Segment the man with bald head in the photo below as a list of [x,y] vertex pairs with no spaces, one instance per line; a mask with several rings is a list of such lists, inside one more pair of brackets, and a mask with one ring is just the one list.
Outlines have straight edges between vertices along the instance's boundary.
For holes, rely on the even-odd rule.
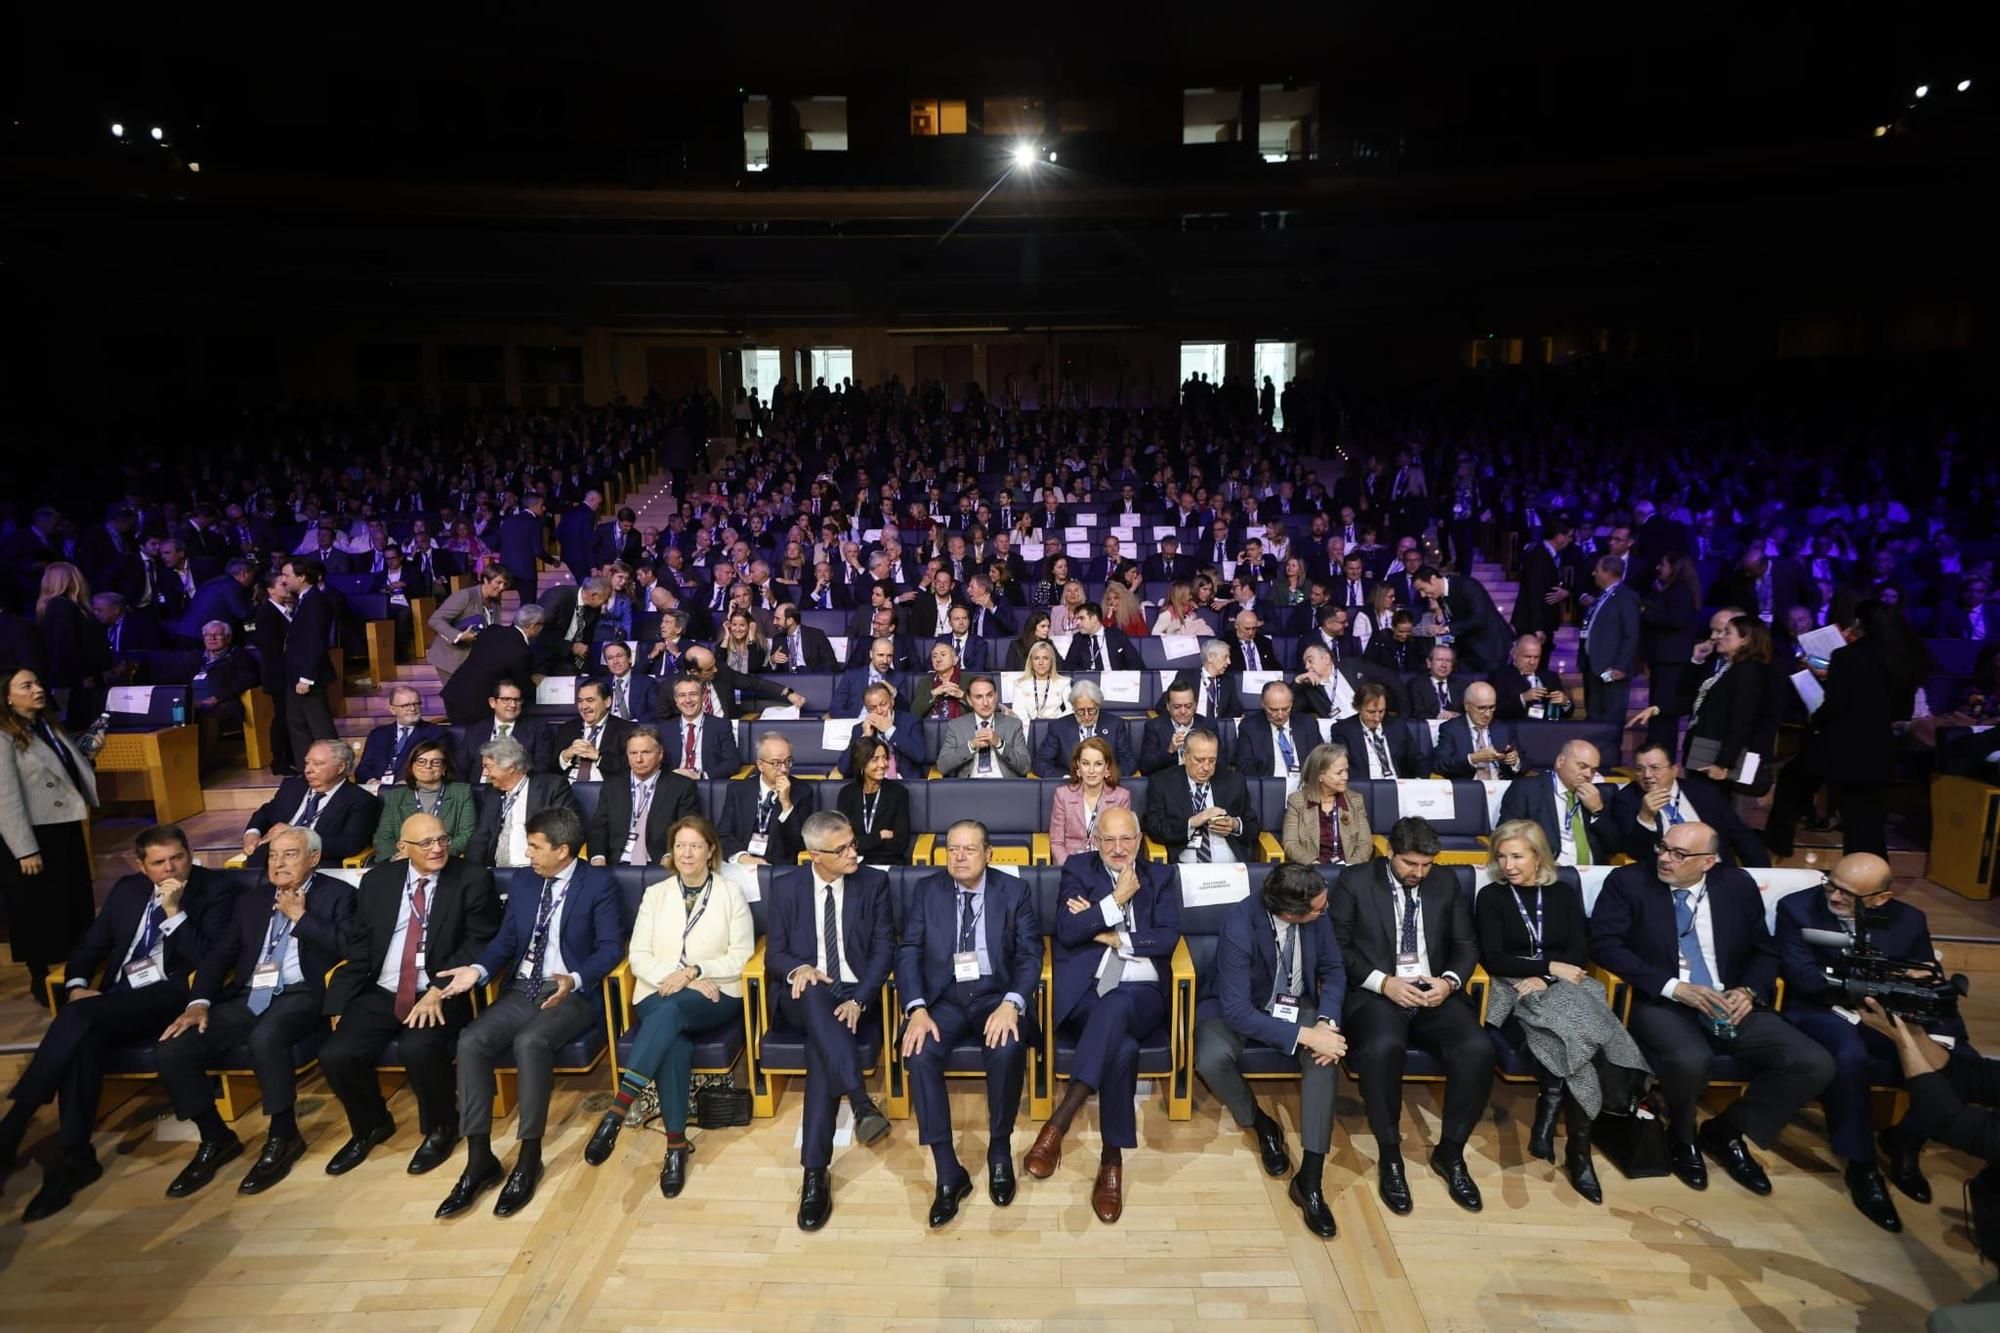
[[1513,724],[1497,720],[1498,695],[1493,685],[1478,681],[1465,687],[1462,714],[1441,724],[1433,754],[1433,768],[1447,778],[1458,780],[1512,779],[1518,777],[1522,767]]
[[[1891,959],[1929,961],[1935,954],[1923,911],[1895,899],[1891,866],[1872,852],[1843,856],[1819,889],[1792,893],[1778,904],[1775,939],[1787,991],[1784,1017],[1831,1054],[1837,1073],[1822,1095],[1830,1143],[1845,1165],[1846,1185],[1858,1211],[1888,1231],[1899,1231],[1902,1225],[1877,1164],[1877,1142],[1872,1130],[1869,1089],[1879,1071],[1898,1067],[1895,1043],[1886,1035],[1859,1024],[1829,985],[1824,970],[1839,960],[1840,948],[1808,940],[1807,931],[1851,938],[1858,914],[1865,913],[1868,945]],[[1927,1204],[1932,1194],[1919,1164],[1924,1137],[1899,1124],[1882,1132],[1879,1142],[1890,1163],[1889,1177],[1906,1196]],[[1965,1038],[1963,1023],[1955,1019],[1930,1030],[1946,1044]]]
[[1530,819],[1540,825],[1561,866],[1607,865],[1619,851],[1618,824],[1611,805],[1612,788],[1598,782],[1599,752],[1589,741],[1574,739],[1563,745],[1550,772],[1512,783],[1503,798],[1497,823],[1512,819]]
[[[1771,1009],[1779,967],[1758,886],[1747,872],[1720,864],[1720,840],[1713,826],[1693,820],[1666,828],[1650,861],[1619,867],[1607,877],[1590,917],[1592,961],[1622,977],[1633,991],[1628,1027],[1655,1072],[1669,1109],[1670,1168],[1691,1189],[1707,1188],[1703,1153],[1716,1160],[1733,1179],[1756,1194],[1770,1194],[1771,1182],[1744,1143],[1745,1136],[1767,1150],[1803,1104],[1822,1093],[1835,1074],[1834,1058]],[[1696,1112],[1715,1054],[1728,1054],[1754,1071],[1741,1098],[1696,1129]]]
[[373,866],[361,879],[346,937],[345,964],[328,984],[324,1011],[338,1026],[319,1054],[323,1074],[347,1113],[351,1138],[325,1165],[330,1176],[350,1172],[396,1131],[374,1071],[383,1048],[393,1039],[416,1103],[422,1140],[408,1167],[411,1174],[426,1173],[449,1158],[458,1139],[453,1053],[458,1031],[473,1017],[469,995],[446,1000],[434,976],[445,969],[474,964],[498,930],[501,913],[490,870],[451,858],[444,826],[436,816],[418,813],[402,822],[395,859]]

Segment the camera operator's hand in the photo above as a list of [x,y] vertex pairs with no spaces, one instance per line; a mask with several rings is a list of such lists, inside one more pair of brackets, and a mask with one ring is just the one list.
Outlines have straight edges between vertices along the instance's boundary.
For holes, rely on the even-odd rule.
[[1901,1017],[1888,1014],[1874,997],[1863,999],[1861,1010],[1862,1021],[1870,1027],[1886,1033],[1896,1042],[1904,1076],[1915,1077],[1942,1069],[1951,1053],[1924,1032],[1905,1023]]

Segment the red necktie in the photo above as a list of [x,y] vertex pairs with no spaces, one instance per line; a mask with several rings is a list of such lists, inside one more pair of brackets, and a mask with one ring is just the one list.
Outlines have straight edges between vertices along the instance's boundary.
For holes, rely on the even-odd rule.
[[419,960],[427,918],[427,878],[419,878],[413,888],[409,923],[405,931],[398,984],[394,1004],[394,1013],[399,1023],[406,1021],[414,1006]]
[[697,723],[683,718],[684,741],[685,739],[683,768],[693,771],[697,769],[696,757],[697,735]]

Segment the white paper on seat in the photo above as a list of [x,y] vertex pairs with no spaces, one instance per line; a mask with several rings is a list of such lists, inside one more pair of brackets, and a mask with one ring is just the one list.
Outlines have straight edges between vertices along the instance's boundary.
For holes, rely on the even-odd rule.
[[1244,692],[1255,694],[1260,692],[1267,684],[1284,680],[1284,672],[1264,670],[1262,671],[1245,671],[1242,676],[1242,688]]
[[1182,863],[1178,866],[1183,907],[1225,906],[1249,897],[1248,867],[1243,862],[1223,864]]
[[1438,718],[1432,718],[1426,720],[1429,731],[1430,741],[1433,748],[1437,745],[1442,725],[1446,719]]
[[1162,526],[1156,525],[1151,528],[1152,539],[1157,542],[1167,537],[1178,537],[1179,531],[1176,527],[1169,525]]
[[339,879],[351,885],[358,887],[365,872],[362,868],[336,867],[328,868],[323,865],[316,870],[317,874]]
[[1015,693],[1015,675],[1003,673],[998,678],[999,693],[1002,705],[1011,709]]
[[758,716],[761,721],[797,720],[801,717],[798,707],[790,705],[777,705],[763,707],[759,712]]
[[1119,670],[1101,672],[1098,680],[1105,702],[1130,703],[1139,703],[1143,674],[1139,671]]
[[1497,828],[1501,822],[1500,809],[1506,793],[1511,784],[1511,779],[1480,779],[1486,791],[1488,822],[1489,829]]
[[1090,533],[1086,527],[1078,526],[1073,526],[1062,529],[1062,539],[1067,543],[1086,543],[1086,550]]
[[1020,879],[1020,868],[1014,865],[995,862],[989,862],[989,870],[996,871]]
[[1450,820],[1456,814],[1452,782],[1446,780],[1414,779],[1398,779],[1397,783],[1398,817],[1417,816],[1432,820]]
[[875,543],[880,541],[882,534],[882,528],[865,529],[862,534],[862,539],[864,543]]
[[124,686],[111,688],[108,692],[105,708],[112,713],[145,714],[150,712],[153,686]]
[[1187,635],[1162,635],[1159,639],[1164,657],[1168,660],[1199,657],[1200,652],[1200,640],[1197,636]]
[[1245,540],[1256,539],[1261,541],[1267,535],[1267,528],[1261,525],[1245,527]]
[[740,866],[732,862],[725,862],[717,871],[723,878],[735,884],[747,902],[754,903],[760,901],[760,888],[755,866]]
[[1225,581],[1234,581],[1237,561],[1232,560],[1225,560],[1220,568]]
[[828,718],[823,720],[821,748],[831,752],[845,751],[851,741],[853,732],[860,720],[853,718]]
[[1074,515],[1076,523],[1084,528],[1092,528],[1096,527],[1101,516],[1093,512],[1081,512]]
[[578,678],[574,676],[547,676],[536,687],[535,702],[539,705],[573,705]]
[[[1064,548],[1065,554],[1073,560],[1082,559],[1087,559],[1091,556],[1092,548],[1088,540],[1066,540]],[[1081,531],[1072,529],[1072,532]]]
[[1586,915],[1591,912],[1600,893],[1605,879],[1611,872],[1613,867],[1605,865],[1592,865],[1574,868],[1581,885]]
[[837,662],[845,663],[849,648],[849,640],[847,636],[829,636],[829,644]]

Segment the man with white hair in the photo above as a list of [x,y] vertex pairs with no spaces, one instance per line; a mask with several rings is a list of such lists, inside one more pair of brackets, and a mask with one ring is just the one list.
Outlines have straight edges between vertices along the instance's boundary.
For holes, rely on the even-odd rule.
[[355,759],[351,747],[343,740],[313,742],[305,754],[302,775],[285,779],[274,796],[252,814],[242,838],[246,866],[257,869],[265,863],[271,838],[287,827],[313,829],[331,861],[337,863],[371,846],[380,814],[379,799],[350,780]]

